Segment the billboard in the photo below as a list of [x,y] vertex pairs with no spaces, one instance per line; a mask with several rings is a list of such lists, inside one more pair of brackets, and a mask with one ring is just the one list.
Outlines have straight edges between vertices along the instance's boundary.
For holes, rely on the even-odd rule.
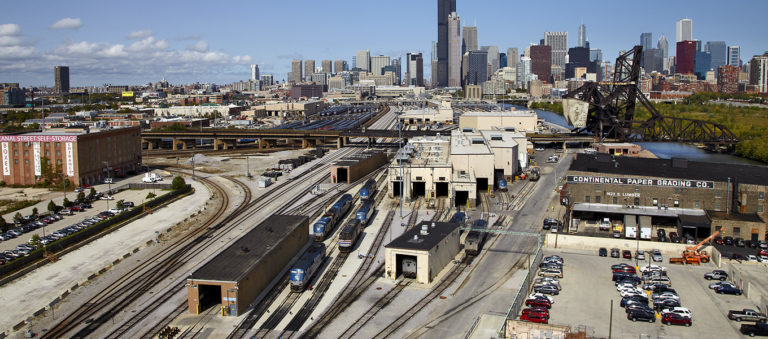
[[134,92],[132,91],[123,91],[122,93],[122,97],[132,97],[134,96]]

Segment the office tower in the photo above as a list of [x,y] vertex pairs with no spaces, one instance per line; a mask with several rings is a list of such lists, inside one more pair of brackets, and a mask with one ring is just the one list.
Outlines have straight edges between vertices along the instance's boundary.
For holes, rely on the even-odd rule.
[[688,19],[682,19],[676,22],[676,42],[687,41],[693,41],[692,34],[692,20]]
[[401,65],[402,61],[401,59],[402,55],[401,55],[396,58],[391,59],[391,64],[394,68],[396,84],[398,84],[398,85],[402,83],[402,67]]
[[706,72],[712,69],[711,64],[711,54],[708,52],[700,51],[696,51],[694,58],[694,72],[699,80],[704,80],[706,77]]
[[462,42],[460,32],[461,25],[460,22],[460,17],[454,12],[448,17],[448,87],[461,87],[461,54]]
[[602,60],[602,53],[601,49],[590,49],[590,61],[601,62]]
[[540,81],[549,83],[551,81],[552,49],[550,45],[535,45],[530,47],[531,73],[536,75]]
[[480,85],[488,79],[488,52],[480,50],[468,51],[468,65],[467,78],[465,82],[468,85]]
[[657,46],[657,48],[661,50],[662,52],[663,58],[662,63],[663,61],[663,69],[665,72],[669,72],[669,45],[667,40],[665,36],[662,34],[658,41]]
[[456,0],[438,0],[438,15],[437,13],[438,27],[437,54],[437,87],[446,87],[448,84],[448,56],[449,40],[448,23],[450,14],[456,11]]
[[407,63],[406,68],[406,73],[407,85],[411,85],[419,87],[424,87],[423,78],[424,80],[423,69],[423,59],[421,53],[408,53],[406,56]]
[[390,56],[379,55],[377,56],[372,56],[370,59],[370,70],[369,72],[375,75],[382,75],[382,68],[390,64]]
[[331,74],[333,73],[332,66],[332,61],[330,60],[322,60],[321,64],[322,70],[322,72]]
[[462,30],[462,38],[463,36],[462,45],[462,50],[461,52],[463,56],[467,51],[476,50],[478,49],[478,34],[476,26],[464,26]]
[[260,76],[261,82],[263,84],[271,86],[274,82],[274,79],[272,74],[265,74]]
[[676,44],[676,58],[675,73],[682,74],[693,74],[694,70],[696,47],[695,41],[681,41]]
[[581,24],[578,29],[578,43],[577,47],[582,47],[589,48],[588,43],[586,30],[586,26],[583,24]]
[[519,60],[519,56],[518,49],[516,48],[508,48],[507,51],[507,66],[509,67],[516,68]]
[[500,69],[506,67],[507,67],[507,57],[506,53],[500,53],[499,56],[499,67]]
[[749,84],[755,86],[757,93],[768,93],[768,51],[766,53],[760,56],[756,56],[751,59],[750,64],[749,80]]
[[576,77],[575,72],[576,68],[582,67],[587,69],[587,73],[596,73],[598,66],[596,62],[590,61],[590,49],[587,47],[574,47],[569,49],[568,53],[569,59],[565,69],[565,78],[570,79]]
[[304,76],[307,81],[311,81],[312,76],[315,72],[315,61],[313,60],[307,60],[305,61],[304,62]]
[[726,64],[727,47],[725,41],[708,41],[703,49],[711,54],[711,68],[717,72],[718,67]]
[[528,79],[531,72],[531,58],[527,56],[521,57],[516,69],[517,73],[517,78],[516,85],[520,88],[526,88]]
[[438,87],[438,54],[437,41],[432,41],[431,58],[430,68],[431,72],[430,87],[434,88]]
[[56,93],[68,93],[70,88],[69,66],[55,66],[54,69],[55,86],[54,88]]
[[300,83],[302,80],[302,60],[293,59],[291,69],[291,74],[290,81],[294,82],[295,83]]
[[664,65],[663,50],[656,48],[652,48],[647,50],[643,50],[644,68],[647,73],[650,73],[655,71],[661,73],[664,69]]
[[720,66],[718,70],[717,81],[718,91],[724,93],[737,93],[738,91],[739,76],[740,70],[738,67],[727,65],[723,66]]
[[741,66],[740,53],[740,46],[728,46],[727,51],[727,64],[732,66],[739,67]]
[[652,33],[648,32],[640,34],[640,46],[642,46],[643,50],[651,49],[652,48],[651,44],[652,38]]
[[[551,65],[559,66],[561,69],[565,69],[566,58],[568,47],[568,32],[545,32],[545,38],[544,45],[551,46]],[[532,62],[535,63],[536,59],[532,57]],[[540,78],[539,80],[546,81],[550,80]]]
[[370,51],[368,50],[360,50],[356,52],[356,62],[355,67],[360,69],[361,71],[368,72],[370,71]]
[[259,80],[259,69],[258,65],[254,64],[252,64],[250,65],[251,71],[251,78],[249,78],[253,81]]
[[487,74],[490,74],[496,71],[499,67],[499,50],[497,46],[480,46],[480,50],[487,52],[488,68]]
[[347,67],[347,62],[343,60],[335,60],[334,63],[334,73],[336,73],[337,74],[348,70]]

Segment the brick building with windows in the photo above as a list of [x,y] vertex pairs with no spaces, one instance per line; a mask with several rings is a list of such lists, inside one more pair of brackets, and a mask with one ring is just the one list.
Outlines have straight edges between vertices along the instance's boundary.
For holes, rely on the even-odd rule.
[[123,176],[129,172],[138,170],[141,163],[140,128],[135,127],[92,131],[87,129],[69,130],[61,130],[9,135],[0,135],[0,141],[2,180],[8,185],[33,185],[41,181],[45,172],[63,173],[67,179],[77,185],[101,183],[106,177]]

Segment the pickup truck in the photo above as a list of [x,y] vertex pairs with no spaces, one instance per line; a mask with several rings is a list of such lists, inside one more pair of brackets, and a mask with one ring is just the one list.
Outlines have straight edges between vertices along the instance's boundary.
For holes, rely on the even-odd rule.
[[758,322],[753,325],[749,324],[742,324],[739,331],[743,334],[751,336],[759,335],[760,336],[768,336],[768,324]]
[[727,317],[731,320],[740,321],[746,321],[765,322],[768,318],[763,314],[751,309],[744,309],[740,311],[736,310],[730,310]]

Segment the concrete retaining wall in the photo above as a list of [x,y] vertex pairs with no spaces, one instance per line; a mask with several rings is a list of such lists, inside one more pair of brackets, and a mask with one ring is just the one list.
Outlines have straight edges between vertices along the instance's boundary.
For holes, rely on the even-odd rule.
[[[594,250],[596,255],[599,248],[604,247],[608,249],[615,248],[622,250],[630,250],[634,253],[638,248],[638,240],[625,239],[621,238],[608,238],[571,235],[556,234],[546,233],[545,247],[552,248],[587,250]],[[691,245],[663,242],[647,241],[639,240],[639,249],[644,250],[659,249],[667,262],[669,257],[681,257],[684,249]],[[701,247],[709,253],[713,252],[710,245]]]

